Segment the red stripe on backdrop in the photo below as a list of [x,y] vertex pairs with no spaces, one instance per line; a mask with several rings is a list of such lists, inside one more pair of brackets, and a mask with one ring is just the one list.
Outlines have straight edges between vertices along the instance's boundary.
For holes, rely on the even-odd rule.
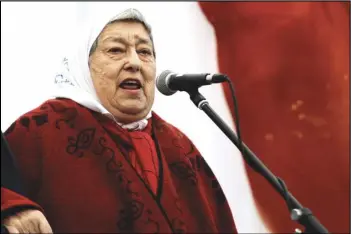
[[[224,2],[220,3],[208,2],[199,2],[200,6],[215,30],[217,41],[219,69],[233,80],[237,93],[243,140],[276,175],[284,179],[293,195],[306,207],[310,208],[321,222],[333,233],[342,233],[349,232],[349,199],[350,194],[349,181],[349,52],[349,11],[350,3],[330,2]],[[264,221],[273,232],[290,233],[298,226],[289,218],[286,206],[282,199],[264,179],[249,169],[248,174],[255,200]],[[224,87],[226,97],[232,110],[228,87]]]

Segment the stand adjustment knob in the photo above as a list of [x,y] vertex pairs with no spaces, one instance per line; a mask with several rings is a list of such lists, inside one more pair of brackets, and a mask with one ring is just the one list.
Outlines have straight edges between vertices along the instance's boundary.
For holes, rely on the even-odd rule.
[[291,219],[295,221],[299,219],[302,215],[302,211],[299,209],[293,209],[291,212]]

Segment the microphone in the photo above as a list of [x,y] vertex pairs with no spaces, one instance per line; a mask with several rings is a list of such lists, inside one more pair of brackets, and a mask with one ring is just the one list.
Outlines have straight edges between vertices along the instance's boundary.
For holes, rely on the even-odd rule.
[[192,91],[204,85],[209,85],[215,83],[219,83],[223,82],[227,80],[227,76],[220,74],[212,74],[208,73],[202,74],[177,74],[165,69],[157,78],[156,81],[156,86],[159,91],[163,94],[167,96],[172,95],[178,91]]

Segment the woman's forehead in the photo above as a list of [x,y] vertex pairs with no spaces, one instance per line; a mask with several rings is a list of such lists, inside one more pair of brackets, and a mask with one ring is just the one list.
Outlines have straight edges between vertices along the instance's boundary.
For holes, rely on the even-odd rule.
[[152,45],[152,44],[151,40],[146,37],[140,36],[137,34],[130,34],[126,35],[117,34],[113,35],[106,35],[106,36],[101,38],[100,40],[102,43],[107,42],[112,42],[126,44],[133,42],[137,44],[147,44]]
[[99,36],[99,39],[98,39],[100,43],[107,43],[111,42],[127,44],[146,44],[152,46],[152,42],[150,37],[147,31],[142,23],[136,22],[114,22],[116,23],[109,24],[107,25]]
[[120,21],[122,22],[115,22],[107,25],[102,31],[100,35],[100,39],[104,39],[106,37],[117,36],[121,37],[130,36],[132,35],[134,38],[134,36],[142,38],[147,38],[150,36],[149,35],[143,24],[138,22],[126,22]]

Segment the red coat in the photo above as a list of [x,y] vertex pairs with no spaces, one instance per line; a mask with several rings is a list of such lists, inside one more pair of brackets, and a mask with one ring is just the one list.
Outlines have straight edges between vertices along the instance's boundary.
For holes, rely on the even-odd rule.
[[29,200],[12,193],[2,187],[1,211],[12,207],[32,204],[31,200],[42,208],[54,232],[78,232],[82,233],[89,232],[103,233],[112,232],[137,232],[158,233],[185,232],[236,233],[234,222],[226,199],[217,180],[197,149],[187,137],[177,129],[163,120],[154,113],[152,119],[144,131],[129,132],[116,125],[113,121],[106,117],[91,111],[70,100],[62,99],[46,101],[43,105],[19,118],[6,132],[6,137],[19,165],[19,169],[27,189]]

